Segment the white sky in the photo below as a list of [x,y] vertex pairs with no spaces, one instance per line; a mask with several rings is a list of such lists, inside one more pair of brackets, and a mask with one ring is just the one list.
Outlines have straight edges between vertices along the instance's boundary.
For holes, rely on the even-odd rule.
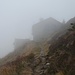
[[4,56],[13,50],[13,43],[15,38],[29,38],[33,37],[31,35],[31,29],[32,25],[38,22],[40,18],[45,18],[45,19],[49,17],[52,17],[60,21],[62,21],[64,18],[66,21],[75,16],[75,0],[0,0],[0,57],[3,57]]

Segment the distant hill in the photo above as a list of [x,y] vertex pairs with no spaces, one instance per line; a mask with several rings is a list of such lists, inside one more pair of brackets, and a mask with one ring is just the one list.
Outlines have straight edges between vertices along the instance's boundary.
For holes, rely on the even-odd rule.
[[75,17],[72,18],[65,23],[65,26],[64,24],[62,28],[64,31],[70,28],[71,27],[71,23],[75,23]]
[[67,24],[71,25],[70,24],[70,23],[74,23],[75,21],[75,17],[71,18],[68,22],[67,20]]
[[52,38],[56,39],[68,32],[68,28],[69,30],[72,26],[71,23],[75,23],[75,17],[72,18],[62,25],[57,31],[53,33],[54,34],[50,36],[52,36]]

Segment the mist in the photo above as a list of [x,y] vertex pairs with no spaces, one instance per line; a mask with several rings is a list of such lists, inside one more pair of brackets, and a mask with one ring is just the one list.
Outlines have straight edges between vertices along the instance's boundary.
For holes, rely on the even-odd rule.
[[52,17],[61,22],[62,22],[64,18],[66,22],[67,21],[71,18],[75,16],[75,8],[74,10],[75,4],[75,0],[0,0],[0,58],[1,58],[7,55],[8,53],[13,51],[14,49],[14,44],[13,46],[14,41],[16,38],[25,39],[33,39],[32,34],[32,26],[37,23],[38,23],[40,18],[42,18],[46,19],[50,17]]

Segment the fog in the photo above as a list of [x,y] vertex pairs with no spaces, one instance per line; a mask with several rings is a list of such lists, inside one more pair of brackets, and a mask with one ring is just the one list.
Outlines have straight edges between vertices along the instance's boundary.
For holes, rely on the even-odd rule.
[[66,21],[75,16],[75,8],[74,10],[75,4],[75,0],[0,0],[0,57],[4,57],[5,56],[10,52],[12,52],[14,47],[13,45],[15,38],[20,38],[25,39],[27,38],[32,39],[32,25],[33,25],[38,22],[39,22],[39,19],[42,18],[46,19],[47,18],[52,17],[62,22],[64,18]]

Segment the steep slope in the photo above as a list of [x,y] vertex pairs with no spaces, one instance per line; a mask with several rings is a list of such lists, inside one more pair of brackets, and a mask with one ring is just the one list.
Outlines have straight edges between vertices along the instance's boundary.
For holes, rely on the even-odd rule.
[[55,35],[54,36],[51,40],[50,36],[48,39],[38,43],[39,42],[31,41],[21,47],[17,50],[16,50],[7,56],[5,58],[1,59],[0,68],[0,75],[75,75],[75,31],[70,31],[66,32],[62,35],[61,35],[58,33]]
[[[48,45],[49,47],[47,54],[44,55],[44,56],[37,55],[37,54],[35,51],[37,49],[37,52],[39,51],[38,50],[40,50],[38,45],[40,44],[37,44],[38,48],[34,48],[33,49],[31,44],[31,46],[29,45],[28,45],[29,47],[26,48],[30,51],[25,52],[26,54],[17,57],[14,61],[8,62],[2,66],[0,68],[0,75],[75,75],[75,32],[73,31],[74,32],[69,32],[65,34],[56,40],[51,43],[53,44],[48,43],[51,41],[49,40],[40,46],[42,47],[46,49],[47,48],[42,46],[44,46]],[[40,52],[38,53],[39,55],[40,53]],[[36,54],[37,56],[35,56]]]
[[39,47],[38,47],[36,42],[32,41],[31,41],[27,43],[22,46],[23,47],[18,48],[12,52],[10,53],[2,59],[1,58],[0,65],[6,64],[4,63],[10,62],[16,60],[17,57],[19,56],[23,57],[21,56],[26,56],[33,52],[36,54],[37,53],[38,55],[39,51]]

